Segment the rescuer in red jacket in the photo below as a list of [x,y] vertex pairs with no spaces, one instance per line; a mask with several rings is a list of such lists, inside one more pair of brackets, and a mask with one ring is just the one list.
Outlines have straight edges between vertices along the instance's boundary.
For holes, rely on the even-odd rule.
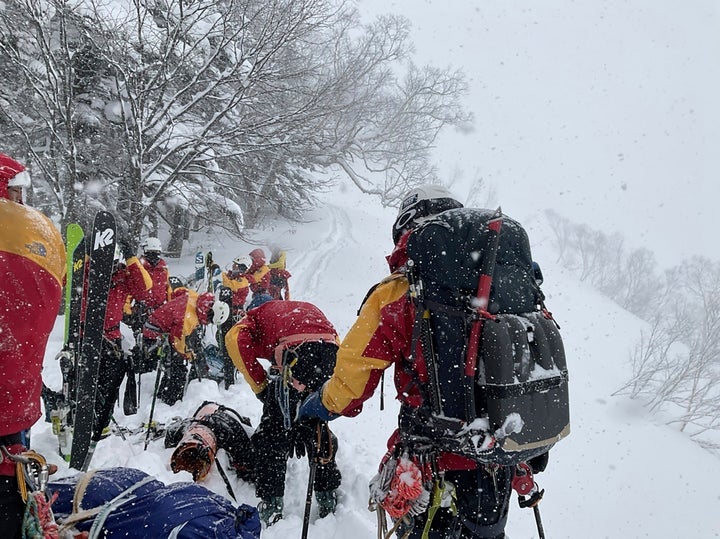
[[[294,410],[307,394],[320,388],[333,372],[338,343],[337,332],[319,308],[307,302],[274,300],[267,294],[256,293],[244,318],[229,330],[225,338],[226,348],[234,363],[263,405],[262,416],[258,427],[251,438],[256,459],[256,494],[262,501],[259,507],[261,519],[269,526],[282,517],[287,460],[294,452],[299,457],[308,452],[307,445],[314,443],[315,423],[296,424]],[[334,511],[337,500],[335,490],[340,486],[341,476],[332,450],[327,461],[318,465],[314,487],[321,518]],[[271,360],[273,375],[267,372],[257,358]],[[333,446],[338,442],[333,435]]]
[[[92,440],[96,442],[106,435],[121,384],[126,374],[132,371],[128,367],[128,360],[123,351],[120,324],[123,319],[124,307],[128,296],[135,297],[143,295],[151,286],[151,277],[145,270],[126,239],[120,238],[116,250],[115,267],[111,277],[104,327],[104,337],[101,355],[96,398]],[[123,253],[127,253],[127,258],[123,261]]]
[[[23,188],[30,186],[30,178],[24,166],[8,156],[0,152],[0,267],[3,273],[0,281],[0,398],[0,444],[11,454],[22,453],[26,448],[23,433],[33,425],[41,415],[40,398],[42,384],[41,373],[47,340],[56,320],[59,309],[65,270],[65,251],[62,237],[52,222],[41,213],[23,205]],[[0,455],[0,527],[3,537],[14,538],[19,537],[24,505],[18,491],[15,463],[7,457],[3,451]]]
[[230,314],[228,306],[224,303],[216,300],[212,293],[205,293],[198,295],[194,290],[184,289],[170,301],[153,312],[143,327],[143,334],[146,349],[156,349],[156,341],[163,335],[168,335],[172,349],[165,363],[165,372],[159,390],[158,397],[164,402],[170,405],[183,398],[185,383],[188,371],[186,365],[187,361],[194,361],[201,351],[202,340],[199,334],[200,327],[212,323],[219,325],[226,321]]

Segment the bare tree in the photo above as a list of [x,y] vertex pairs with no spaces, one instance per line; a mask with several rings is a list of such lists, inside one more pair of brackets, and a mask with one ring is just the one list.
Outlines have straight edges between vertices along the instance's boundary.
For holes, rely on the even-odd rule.
[[178,252],[189,227],[224,226],[242,235],[244,225],[255,225],[268,215],[281,214],[298,219],[334,174],[347,174],[363,191],[379,195],[384,202],[391,202],[410,185],[436,179],[429,152],[440,128],[470,121],[460,102],[466,87],[461,72],[412,65],[407,20],[395,16],[361,27],[354,4],[341,0],[201,0],[189,3],[182,0],[82,0],[71,4],[61,0],[11,0],[13,9],[3,10],[2,42],[11,66],[24,76],[38,103],[17,107],[17,95],[0,88],[6,119],[25,140],[49,182],[65,220],[78,220],[79,209],[94,205],[116,209],[131,239],[167,220],[173,234],[172,249]]
[[93,197],[87,197],[83,188],[89,181],[89,174],[83,168],[83,155],[90,159],[91,152],[85,150],[92,146],[91,136],[83,128],[75,92],[72,68],[74,50],[80,47],[78,30],[84,22],[64,2],[48,3],[35,0],[9,1],[4,9],[0,10],[0,51],[5,69],[14,74],[16,83],[4,86],[0,93],[0,114],[10,128],[9,132],[20,140],[32,166],[35,180],[44,179],[64,222],[75,221],[87,223],[83,218],[85,211]]
[[695,258],[668,273],[667,282],[659,309],[655,311],[650,330],[643,335],[633,354],[633,378],[618,391],[640,399],[654,412],[662,411],[671,418],[667,422],[690,436],[701,445],[713,449],[720,449],[717,433],[720,428],[720,419],[717,412],[720,407],[720,265],[703,258]]

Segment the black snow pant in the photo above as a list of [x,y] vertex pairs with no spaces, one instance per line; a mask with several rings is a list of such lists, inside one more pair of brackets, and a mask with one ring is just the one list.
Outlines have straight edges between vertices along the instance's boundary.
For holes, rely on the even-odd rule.
[[[271,497],[283,497],[285,489],[285,479],[287,467],[287,461],[290,455],[293,431],[285,428],[283,413],[278,400],[275,395],[275,387],[282,382],[278,379],[272,381],[268,389],[266,401],[263,408],[263,412],[259,425],[251,437],[253,447],[256,494],[260,499],[267,499]],[[329,463],[317,465],[314,488],[315,492],[335,490],[340,486],[341,478],[334,456]],[[289,410],[295,410],[302,397],[300,393],[293,388],[289,388]]]
[[172,348],[169,354],[165,361],[164,372],[158,392],[158,398],[163,402],[172,406],[176,402],[182,400],[187,380],[188,370],[185,358]]
[[[439,508],[433,519],[428,539],[505,539],[504,530],[507,522],[513,473],[513,467],[500,467],[493,470],[480,465],[477,470],[445,472],[445,480],[450,482],[455,486],[457,498],[456,502],[457,514],[453,515],[447,508]],[[411,523],[412,531],[408,537],[412,539],[419,539],[422,535],[427,518],[427,512],[416,517]],[[398,537],[403,537],[409,526],[401,525],[397,532]]]
[[22,522],[25,506],[19,493],[17,479],[13,476],[0,476],[0,537],[11,539],[19,539],[22,537],[21,530]]
[[94,418],[92,440],[97,441],[101,439],[103,430],[109,426],[116,402],[119,396],[119,389],[128,369],[121,345],[121,339],[110,340],[104,338],[102,347],[94,410]]

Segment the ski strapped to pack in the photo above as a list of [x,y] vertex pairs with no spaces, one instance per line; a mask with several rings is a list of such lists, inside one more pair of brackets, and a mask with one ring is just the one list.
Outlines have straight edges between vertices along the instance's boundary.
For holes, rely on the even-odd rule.
[[469,422],[473,421],[476,415],[475,392],[475,383],[478,351],[482,326],[485,320],[495,318],[488,312],[492,281],[498,249],[500,231],[502,224],[502,210],[498,208],[495,214],[487,223],[487,229],[489,233],[488,248],[482,259],[482,263],[476,296],[472,304],[475,310],[470,333],[465,361],[466,391],[466,420]]

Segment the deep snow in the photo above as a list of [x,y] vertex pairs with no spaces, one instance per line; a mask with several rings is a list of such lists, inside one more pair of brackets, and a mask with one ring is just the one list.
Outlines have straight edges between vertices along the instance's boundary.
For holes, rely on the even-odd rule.
[[[720,499],[718,481],[720,461],[676,431],[653,422],[632,400],[611,395],[630,375],[628,356],[643,324],[555,266],[546,225],[539,220],[528,226],[535,258],[544,266],[546,302],[563,329],[571,378],[571,435],[553,449],[548,471],[536,479],[547,492],[540,508],[548,538],[684,537],[718,537],[717,521],[712,515]],[[343,335],[355,319],[357,309],[368,288],[387,273],[384,257],[391,247],[390,227],[395,213],[341,183],[312,215],[309,223],[292,225],[277,223],[274,229],[259,232],[264,246],[275,243],[287,248],[293,298],[316,302]],[[330,424],[341,440],[338,461],[343,477],[338,514],[319,521],[313,511],[309,537],[316,539],[364,539],[376,537],[375,515],[367,510],[368,480],[373,476],[395,423],[397,408],[393,390],[386,384],[386,409],[380,412],[377,392],[357,419],[341,418]],[[166,482],[192,479],[187,473],[174,475],[168,466],[172,449],[165,449],[160,439],[143,452],[141,440],[132,445],[113,435],[99,444],[92,467],[129,466],[140,468]],[[213,381],[191,382],[185,400],[172,408],[160,403],[155,414],[159,421],[190,416],[204,399],[223,403],[250,417],[256,426],[261,407],[242,378],[226,392]],[[287,478],[285,519],[263,532],[263,537],[279,539],[300,534],[308,472],[306,461],[291,460]],[[195,237],[195,247],[210,250],[222,265],[254,247],[219,236]],[[60,467],[60,475],[71,473],[54,452],[56,442],[49,425],[40,421],[33,429],[33,446]],[[507,532],[512,539],[537,537],[532,512],[513,505]],[[53,355],[60,349],[63,321],[60,316],[46,354],[44,377],[49,386],[58,387],[61,374]],[[153,375],[143,376],[140,414],[126,418],[118,407],[115,416],[122,425],[136,426],[147,418]],[[251,486],[231,478],[238,501],[254,504],[258,501]],[[187,275],[193,270],[193,255],[168,261],[172,272]],[[224,484],[215,469],[204,483],[213,490],[226,496]],[[503,205],[506,214],[513,216],[512,199]]]

